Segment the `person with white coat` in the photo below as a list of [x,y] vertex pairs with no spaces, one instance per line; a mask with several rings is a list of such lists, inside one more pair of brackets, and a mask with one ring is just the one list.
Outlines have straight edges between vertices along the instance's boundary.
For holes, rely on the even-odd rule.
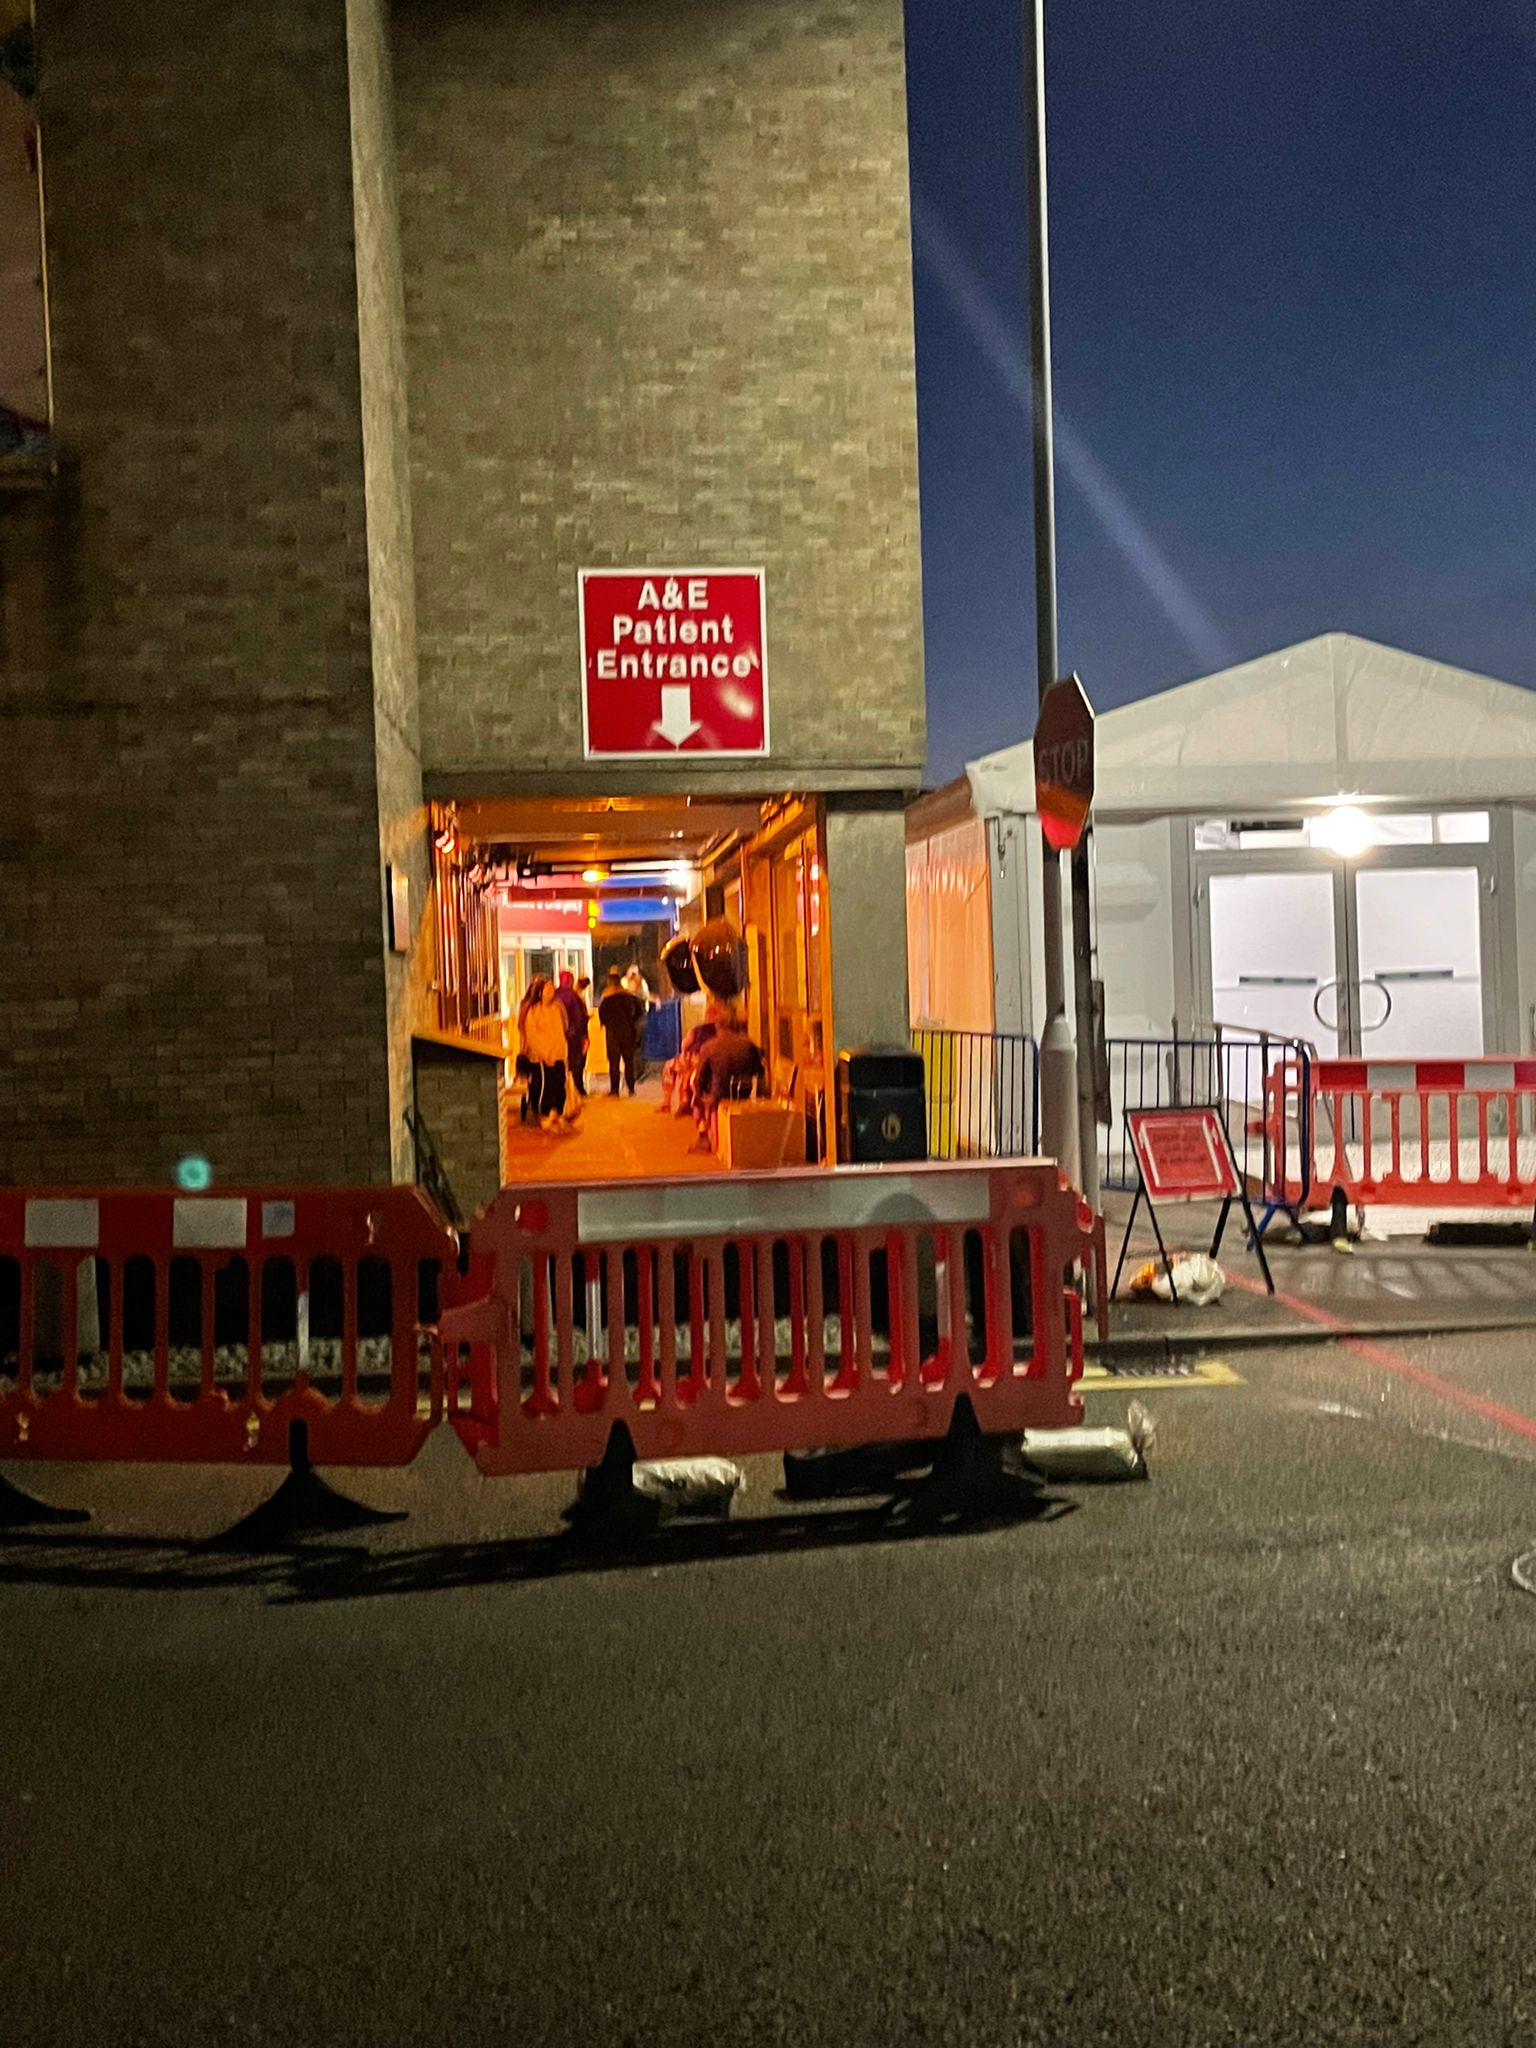
[[552,1132],[564,1132],[572,1127],[566,1115],[568,1036],[567,1020],[554,980],[546,980],[538,1001],[529,1008],[523,1023],[523,1051],[531,1066],[530,1093],[536,1093],[535,1110],[543,1129]]

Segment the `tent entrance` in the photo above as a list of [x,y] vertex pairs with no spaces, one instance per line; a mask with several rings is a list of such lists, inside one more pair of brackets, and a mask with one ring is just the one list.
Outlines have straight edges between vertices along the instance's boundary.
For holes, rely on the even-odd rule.
[[[1483,813],[1481,841],[1470,836],[1472,814],[1456,814],[1463,837],[1440,839],[1426,816],[1424,836],[1398,836],[1393,828],[1419,820],[1357,819],[1338,827],[1341,850],[1318,844],[1270,848],[1256,842],[1263,828],[1233,828],[1239,844],[1213,847],[1209,826],[1197,833],[1200,969],[1212,1019],[1222,1024],[1307,1040],[1324,1056],[1406,1059],[1475,1057],[1498,1041],[1497,1007],[1486,963],[1496,960],[1492,854]],[[1376,843],[1356,843],[1367,832]]]

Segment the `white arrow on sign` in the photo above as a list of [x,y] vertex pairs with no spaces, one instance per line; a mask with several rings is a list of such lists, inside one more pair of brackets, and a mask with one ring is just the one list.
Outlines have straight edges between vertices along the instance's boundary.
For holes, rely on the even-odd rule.
[[688,684],[672,686],[663,685],[660,692],[661,704],[660,716],[652,728],[674,747],[679,747],[701,728],[701,722],[695,720],[692,711],[691,689]]

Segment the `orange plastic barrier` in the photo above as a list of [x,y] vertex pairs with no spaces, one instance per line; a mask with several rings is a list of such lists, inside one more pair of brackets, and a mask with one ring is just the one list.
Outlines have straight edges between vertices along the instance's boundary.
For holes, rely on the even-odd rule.
[[[1536,1060],[1482,1058],[1456,1061],[1313,1060],[1307,1081],[1297,1062],[1285,1061],[1272,1070],[1266,1085],[1266,1120],[1278,1173],[1280,1198],[1326,1208],[1336,1188],[1352,1203],[1440,1207],[1530,1207],[1536,1203]],[[1312,1147],[1308,1185],[1306,1143]]]
[[441,1412],[441,1382],[433,1329],[436,1278],[454,1273],[458,1242],[415,1187],[320,1190],[253,1190],[187,1197],[166,1191],[0,1191],[0,1458],[287,1463],[290,1424],[303,1421],[314,1461],[344,1465],[399,1465],[413,1458]]
[[1082,1321],[1071,1269],[1091,1265],[1105,1300],[1103,1227],[1049,1163],[823,1170],[588,1187],[506,1189],[472,1225],[471,1250],[491,1284],[484,1297],[444,1309],[442,1326],[448,1417],[483,1473],[503,1474],[597,1466],[615,1426],[625,1425],[640,1458],[763,1452],[943,1436],[963,1395],[985,1434],[1067,1425],[1081,1418]]

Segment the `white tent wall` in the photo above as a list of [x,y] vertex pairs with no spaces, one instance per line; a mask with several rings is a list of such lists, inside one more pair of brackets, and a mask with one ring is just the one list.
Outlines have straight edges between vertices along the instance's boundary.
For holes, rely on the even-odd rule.
[[1511,1011],[1512,1044],[1498,1049],[1536,1053],[1536,809],[1516,806],[1510,813],[1511,858],[1508,866],[1513,880],[1505,915],[1506,928],[1513,926],[1513,973],[1505,978],[1514,985],[1506,1000]]
[[1027,913],[1030,902],[1039,902],[1039,831],[1035,820],[1006,816],[987,820],[992,914],[990,948],[996,1030],[1007,1035],[1032,1034],[1035,1030],[1031,991],[1041,986],[1043,969],[1036,926]]
[[[1187,839],[1186,821],[1163,819],[1135,825],[1107,824],[1094,833],[1092,870],[1098,971],[1104,984],[1106,1025],[1115,1037],[1168,1037],[1181,1010],[1175,957],[1176,923],[1189,924],[1181,876],[1176,879],[1175,839]],[[1176,906],[1187,914],[1179,920]],[[1188,1000],[1181,1013],[1188,1018]]]
[[907,899],[909,1006],[913,1026],[988,1033],[997,1028],[992,971],[992,914],[987,827],[972,816],[907,844]]
[[[1162,819],[1131,825],[1110,824],[1095,830],[1091,863],[1098,972],[1105,985],[1106,1015],[1114,1035],[1167,1037],[1177,1016],[1187,1019],[1198,1007],[1192,989],[1193,960],[1186,860],[1179,857],[1188,840],[1187,821]],[[1040,903],[1043,886],[1043,855],[1037,819],[1012,815],[991,819],[993,928],[992,952],[997,1030],[1040,1034],[1044,1024]],[[1070,910],[1066,862],[1062,866],[1063,912],[1070,942]]]
[[908,841],[905,851],[905,868],[909,1020],[914,1027],[924,1024],[929,1006],[930,956],[928,941],[931,905],[929,841]]
[[[987,820],[986,847],[989,874],[990,939],[974,917],[958,918],[953,876],[962,842],[968,863],[981,842],[957,840],[954,827],[908,845],[910,959],[913,1020],[952,1029],[985,1029],[1038,1036],[1045,1023],[1041,999],[1044,983],[1040,912],[1044,859],[1037,819],[1009,814]],[[1092,869],[1099,972],[1106,985],[1106,1014],[1116,1035],[1167,1037],[1176,1017],[1194,1013],[1186,861],[1179,857],[1189,838],[1184,819],[1104,826],[1095,833]],[[983,1023],[982,982],[990,973],[990,1021]],[[1070,930],[1067,871],[1062,869],[1063,909]]]

